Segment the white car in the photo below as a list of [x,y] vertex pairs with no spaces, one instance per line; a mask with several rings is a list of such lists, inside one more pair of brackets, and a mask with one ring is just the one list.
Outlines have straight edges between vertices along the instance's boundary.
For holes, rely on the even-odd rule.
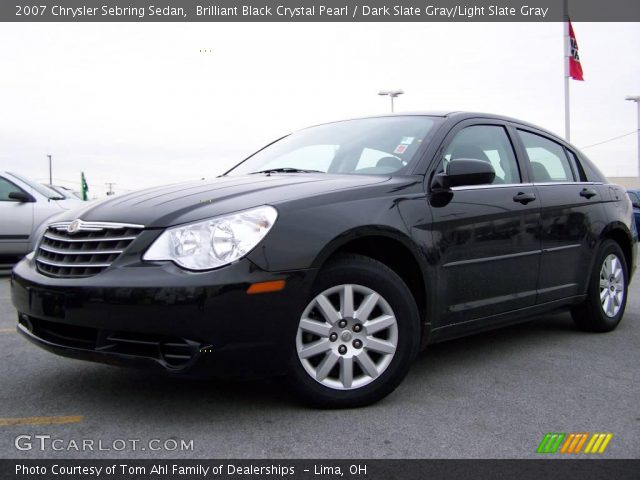
[[42,184],[46,187],[58,193],[67,199],[82,200],[82,194],[69,188],[64,186],[58,185]]
[[82,205],[83,201],[65,198],[57,192],[36,182],[14,173],[0,171],[0,256],[6,257],[21,256],[28,253],[33,235],[40,224],[53,215]]

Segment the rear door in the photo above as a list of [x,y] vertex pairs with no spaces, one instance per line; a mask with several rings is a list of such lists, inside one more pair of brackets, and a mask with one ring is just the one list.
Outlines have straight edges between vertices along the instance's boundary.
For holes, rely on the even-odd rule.
[[537,235],[540,220],[539,205],[535,189],[528,181],[526,172],[522,172],[517,161],[511,132],[505,122],[470,120],[458,125],[450,132],[438,154],[440,159],[434,173],[441,172],[448,161],[458,158],[472,158],[490,162],[497,173],[493,184],[455,187],[446,193],[431,193],[430,197],[435,243],[439,266],[437,285],[440,309],[439,316],[445,325],[477,319],[533,305],[535,300],[540,251],[540,241]]
[[3,176],[0,176],[0,255],[21,255],[27,252],[29,241],[29,237],[33,227],[33,221],[34,203],[30,202],[20,202],[9,198],[9,194],[13,192],[26,192],[21,188]]
[[593,250],[597,240],[592,233],[603,215],[602,206],[603,192],[600,184],[586,181],[586,177],[574,153],[563,145],[542,132],[518,127],[517,133],[527,161],[529,171],[540,201],[542,227],[540,234],[542,251],[538,284],[538,296],[537,303],[543,303],[580,294],[589,274]]

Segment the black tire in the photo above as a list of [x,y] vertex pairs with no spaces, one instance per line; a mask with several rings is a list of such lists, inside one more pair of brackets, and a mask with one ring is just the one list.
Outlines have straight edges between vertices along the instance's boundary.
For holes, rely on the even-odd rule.
[[[602,244],[600,248],[590,276],[586,300],[579,305],[573,308],[571,312],[573,320],[579,329],[590,332],[608,332],[614,330],[620,322],[624,314],[627,299],[628,281],[628,269],[623,251],[615,241],[607,239]],[[624,284],[622,291],[623,295],[619,310],[613,315],[605,313],[600,297],[601,293],[601,273],[605,260],[613,254],[618,260],[622,269]]]
[[[339,386],[333,388],[322,383],[308,373],[298,355],[298,346],[297,342],[291,357],[288,379],[290,385],[300,398],[312,406],[320,408],[348,408],[368,405],[378,401],[392,392],[404,378],[419,350],[420,324],[418,309],[410,290],[399,276],[384,264],[366,256],[350,254],[340,256],[326,265],[319,273],[309,299],[309,306],[319,294],[333,288],[342,288],[346,285],[361,286],[378,293],[393,311],[397,327],[389,327],[395,329],[397,345],[390,361],[380,375],[366,380],[371,383],[346,390]],[[361,368],[354,357],[354,371]],[[360,379],[367,377],[363,368],[360,372]],[[296,332],[296,339],[291,341],[298,342],[298,332]],[[342,342],[341,336],[335,343]],[[337,363],[340,370],[342,363]],[[319,356],[324,358],[324,352]]]

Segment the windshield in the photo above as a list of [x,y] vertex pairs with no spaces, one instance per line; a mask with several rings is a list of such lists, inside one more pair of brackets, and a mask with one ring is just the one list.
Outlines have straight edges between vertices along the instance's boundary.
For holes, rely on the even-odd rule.
[[31,180],[27,178],[12,172],[8,172],[12,176],[26,184],[44,196],[49,199],[64,199],[64,196],[57,192],[43,185]]
[[61,185],[46,185],[44,186],[50,189],[50,190],[54,190],[64,197],[71,200],[82,200],[82,196],[69,188],[65,187]]
[[387,174],[404,171],[417,160],[417,152],[428,140],[439,118],[423,116],[394,116],[351,120],[321,125],[299,131],[281,139],[261,150],[228,172],[227,175],[243,175],[267,171],[291,172],[304,171],[349,174]]
[[53,190],[58,193],[66,199],[77,199],[80,198],[76,196],[72,191],[65,189],[65,187],[54,185],[43,185],[47,188]]

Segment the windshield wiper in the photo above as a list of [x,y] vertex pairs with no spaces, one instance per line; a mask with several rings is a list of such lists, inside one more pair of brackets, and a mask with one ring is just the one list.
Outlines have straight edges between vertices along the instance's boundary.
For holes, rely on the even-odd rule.
[[325,173],[325,172],[317,170],[300,169],[296,168],[286,167],[282,167],[280,168],[276,168],[268,169],[260,171],[253,172],[250,174],[273,173]]

